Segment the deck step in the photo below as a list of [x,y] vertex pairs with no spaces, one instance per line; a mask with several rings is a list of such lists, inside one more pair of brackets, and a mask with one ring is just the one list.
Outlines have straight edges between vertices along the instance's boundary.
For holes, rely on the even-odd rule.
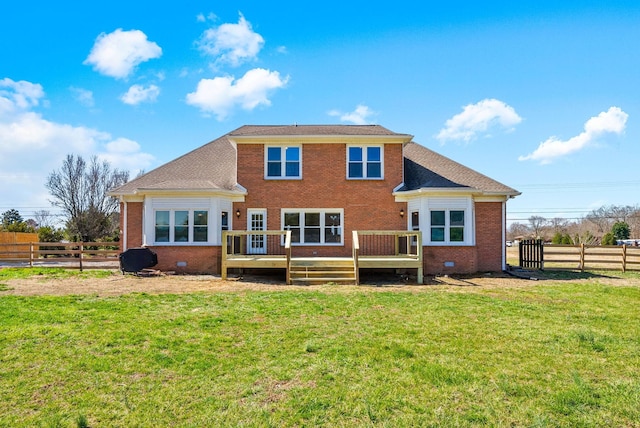
[[331,263],[318,263],[318,261],[305,261],[291,265],[290,276],[292,283],[307,284],[346,283],[354,284],[356,281],[356,276],[354,270],[352,261],[336,260],[332,260]]

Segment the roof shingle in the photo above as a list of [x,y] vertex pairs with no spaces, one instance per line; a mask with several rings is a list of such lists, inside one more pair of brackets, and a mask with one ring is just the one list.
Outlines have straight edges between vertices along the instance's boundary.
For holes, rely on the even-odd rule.
[[[135,194],[142,190],[174,190],[178,191],[197,190],[211,190],[242,191],[241,183],[237,183],[237,153],[235,144],[230,141],[233,137],[296,136],[391,136],[412,138],[407,134],[398,134],[378,125],[307,125],[267,126],[245,125],[231,132],[143,175],[111,191],[115,195]],[[398,192],[411,191],[421,189],[467,189],[484,193],[517,196],[519,192],[469,168],[413,142],[405,144],[404,151],[405,184]]]

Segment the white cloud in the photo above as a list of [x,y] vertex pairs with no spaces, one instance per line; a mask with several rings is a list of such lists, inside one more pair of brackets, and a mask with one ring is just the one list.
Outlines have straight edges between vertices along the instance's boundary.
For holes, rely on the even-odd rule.
[[456,115],[446,121],[445,126],[435,137],[442,143],[451,140],[460,140],[469,142],[477,138],[479,134],[487,133],[490,129],[498,127],[507,130],[512,130],[514,126],[520,123],[522,119],[515,111],[512,107],[497,99],[485,99],[475,104],[469,104],[463,108],[463,112]]
[[109,162],[115,168],[131,171],[137,171],[142,170],[151,165],[154,159],[153,155],[147,153],[141,152],[141,147],[137,142],[124,138],[118,138],[104,145],[106,150],[101,152],[97,155],[99,159]]
[[44,118],[41,114],[30,110],[45,96],[41,86],[27,82],[14,82],[9,79],[2,79],[0,83],[0,148],[0,180],[3,184],[1,194],[3,204],[17,207],[49,207],[48,194],[44,186],[48,174],[61,166],[63,160],[68,153],[82,156],[87,159],[94,155],[112,161],[114,167],[135,171],[149,167],[153,159],[151,155],[142,152],[140,146],[133,141],[122,139],[113,139],[109,133],[86,127],[53,122]]
[[39,105],[40,101],[45,95],[41,85],[32,83],[27,81],[14,81],[8,78],[0,79],[0,119],[4,116],[31,108]]
[[126,104],[132,105],[136,105],[145,102],[155,102],[160,92],[160,88],[155,85],[151,85],[147,87],[141,85],[137,84],[130,87],[128,91],[119,98]]
[[609,133],[620,134],[624,132],[628,115],[618,107],[610,107],[608,111],[602,112],[597,116],[591,118],[585,123],[583,132],[576,136],[564,141],[555,137],[551,137],[540,144],[536,150],[528,155],[519,157],[519,161],[529,160],[538,161],[542,164],[547,164],[560,157],[562,157],[581,150],[592,144],[595,140],[603,134]]
[[236,80],[232,77],[217,77],[213,79],[201,79],[195,92],[187,94],[186,100],[187,104],[197,107],[204,113],[212,113],[221,121],[237,106],[249,111],[260,105],[268,106],[272,103],[267,96],[275,90],[286,86],[289,77],[282,78],[278,72],[257,68],[249,71],[242,77]]
[[353,112],[345,113],[335,110],[328,112],[329,115],[332,116],[340,117],[340,120],[344,122],[350,122],[357,125],[364,125],[372,122],[368,121],[368,119],[371,116],[377,114],[367,106],[361,104],[356,106],[356,108]]
[[201,13],[196,16],[196,20],[199,22],[205,22],[208,20],[212,21],[216,21],[218,18],[214,13],[210,13],[207,15],[206,16],[202,13]]
[[154,42],[148,41],[146,34],[139,30],[122,31],[122,29],[118,29],[113,32],[108,34],[102,33],[98,36],[92,49],[84,64],[89,65],[93,65],[94,70],[102,74],[116,78],[126,78],[132,73],[136,66],[151,59],[158,58],[162,55],[162,49]]
[[93,96],[93,92],[82,88],[70,87],[70,91],[74,94],[74,98],[81,104],[86,107],[94,107],[95,103]]
[[210,28],[203,33],[198,43],[199,49],[206,54],[216,57],[215,64],[228,64],[235,67],[247,62],[255,59],[264,44],[264,38],[253,30],[250,24],[241,13],[237,24],[223,24],[216,28]]

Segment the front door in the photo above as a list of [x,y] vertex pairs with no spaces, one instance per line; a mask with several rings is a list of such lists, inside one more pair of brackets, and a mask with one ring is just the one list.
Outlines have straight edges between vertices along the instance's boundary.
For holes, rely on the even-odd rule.
[[[266,230],[266,210],[262,209],[249,209],[247,212],[247,222],[248,220],[247,230],[252,231],[262,231]],[[262,234],[252,234],[247,237],[248,254],[267,254],[266,241],[266,235]]]

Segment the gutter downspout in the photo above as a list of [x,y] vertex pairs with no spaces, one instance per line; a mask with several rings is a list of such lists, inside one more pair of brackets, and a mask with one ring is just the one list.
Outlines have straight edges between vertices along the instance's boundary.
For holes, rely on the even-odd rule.
[[123,213],[124,219],[123,217],[122,244],[122,250],[123,252],[127,250],[128,248],[128,232],[127,234],[128,226],[128,203],[125,201],[123,201]]
[[506,261],[506,205],[506,201],[502,201],[502,239],[501,243],[502,253],[502,270],[505,271],[507,266]]

